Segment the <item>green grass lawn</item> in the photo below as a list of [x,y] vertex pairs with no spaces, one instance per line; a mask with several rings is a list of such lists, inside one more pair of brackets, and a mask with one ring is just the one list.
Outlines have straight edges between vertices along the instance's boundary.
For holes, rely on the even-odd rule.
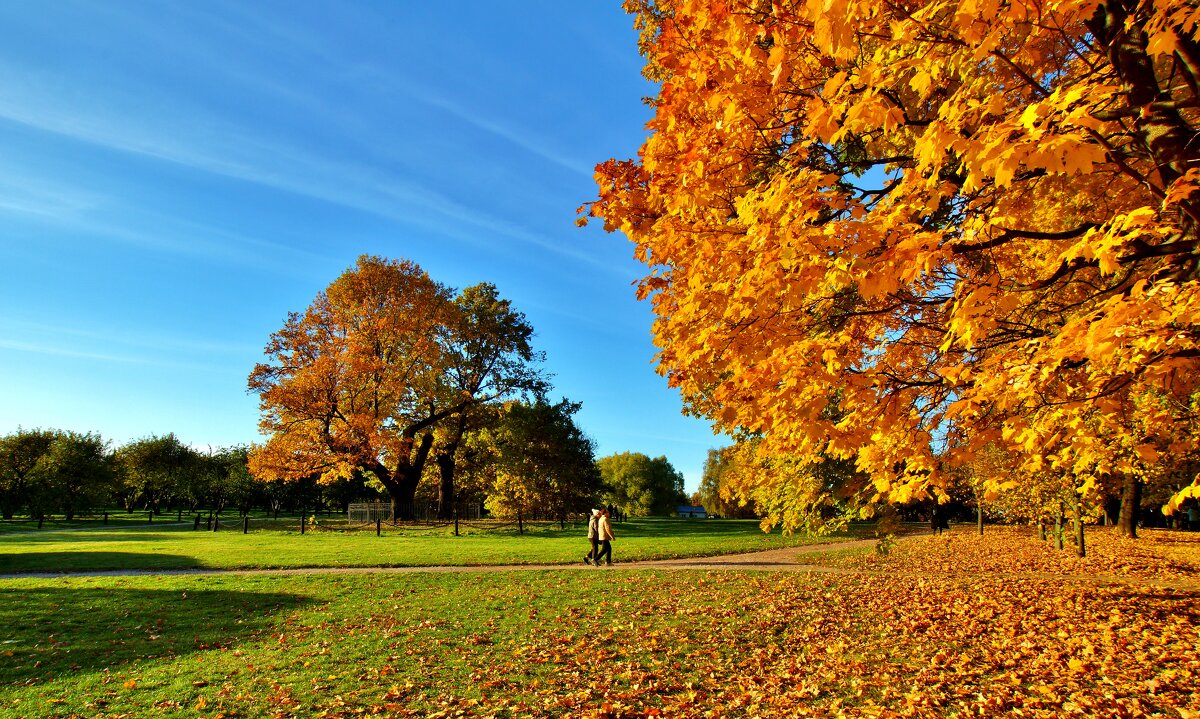
[[[519,534],[515,526],[487,529],[474,525],[460,525],[461,536],[452,536],[452,527],[386,529],[380,537],[373,530],[339,531],[345,524],[321,519],[317,530],[301,535],[296,527],[259,530],[244,534],[235,526],[217,532],[193,531],[191,527],[165,524],[132,527],[102,527],[79,531],[0,534],[0,573],[141,569],[266,568],[382,566],[470,566],[504,564],[579,564],[588,547],[582,526],[527,525],[525,534]],[[616,524],[613,551],[616,562],[762,550],[813,542],[850,538],[854,533],[819,539],[762,532],[755,521],[719,520],[636,519]]]
[[269,576],[255,575],[29,578],[0,580],[0,718],[264,717],[671,717],[1090,716],[1193,716],[1200,703],[1194,694],[1197,594],[1131,584],[1119,587],[1004,578],[635,570],[615,570]]
[[[659,649],[684,642],[696,648],[708,643],[694,619],[746,601],[731,584],[712,594],[692,594],[697,579],[678,573],[624,573],[616,570],[579,573],[548,571],[513,573],[307,576],[291,578],[258,576],[19,579],[0,584],[0,717],[143,716],[425,716],[449,709],[448,715],[469,716],[486,701],[497,705],[478,716],[564,716],[580,690],[600,696],[608,685],[624,691],[683,686],[704,678]],[[613,663],[611,677],[592,662],[604,651]],[[539,708],[549,698],[558,708]]]
[[[146,510],[130,514],[119,510],[109,513],[106,521],[102,515],[90,515],[67,521],[61,515],[48,517],[42,523],[40,529],[38,519],[22,517],[0,521],[0,537],[9,534],[26,534],[40,532],[71,529],[80,530],[88,529],[149,526],[155,523],[164,524],[177,522],[178,514],[160,515],[152,517]],[[185,519],[191,522],[191,518],[185,515]]]

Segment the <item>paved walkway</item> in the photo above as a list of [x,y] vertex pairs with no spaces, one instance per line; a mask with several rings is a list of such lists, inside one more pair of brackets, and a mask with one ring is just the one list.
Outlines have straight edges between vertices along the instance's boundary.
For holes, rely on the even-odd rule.
[[[602,571],[606,569],[579,564],[545,564],[389,567],[328,567],[265,569],[162,569],[0,574],[0,579],[34,578],[144,576],[159,575],[217,575],[228,574],[251,575],[358,574],[375,573],[536,571],[551,570],[575,570]],[[716,556],[623,562],[614,563],[613,568],[630,569],[680,569],[786,571],[846,571],[834,568],[803,564],[802,557],[807,554],[875,546],[875,539],[823,543],[749,553]]]
[[[581,564],[543,564],[391,567],[329,567],[254,569],[162,569],[0,574],[0,579],[41,578],[217,575],[316,575],[548,571],[575,571],[646,570],[781,571],[832,574],[885,574],[889,576],[922,579],[939,578],[914,572],[878,571],[805,563],[805,556],[826,552],[874,547],[876,539],[864,539],[814,544],[756,552],[715,556],[622,562],[599,568]],[[1047,580],[1112,586],[1132,584],[1179,591],[1200,592],[1200,581],[1192,578],[1166,579],[1108,575],[1077,575],[1034,572],[989,573],[990,578],[1017,580]],[[953,578],[958,575],[939,575],[940,579]]]

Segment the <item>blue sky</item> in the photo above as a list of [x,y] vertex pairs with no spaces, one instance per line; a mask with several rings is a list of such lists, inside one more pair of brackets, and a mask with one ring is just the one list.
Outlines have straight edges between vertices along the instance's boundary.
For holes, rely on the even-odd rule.
[[345,3],[148,1],[0,3],[0,433],[34,427],[96,431],[115,444],[168,431],[199,447],[257,441],[257,401],[246,393],[246,378],[271,334],[363,253],[413,259],[443,284],[459,287],[490,280],[531,319],[559,395],[584,403],[578,420],[603,455],[625,450],[667,456],[696,489],[706,449],[725,443],[703,422],[681,416],[679,396],[653,371],[649,307],[634,300],[632,283],[643,273],[624,237],[573,226],[575,208],[593,196],[592,166],[603,159],[635,155],[650,113],[641,100],[656,90],[642,78],[632,22],[615,0],[576,2]]

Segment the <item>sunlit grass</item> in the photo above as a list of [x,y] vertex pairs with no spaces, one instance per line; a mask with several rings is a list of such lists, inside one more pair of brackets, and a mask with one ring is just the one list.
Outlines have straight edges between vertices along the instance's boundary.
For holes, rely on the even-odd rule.
[[890,716],[1005,715],[1056,717],[1064,714],[1185,716],[1198,708],[1190,678],[1195,676],[1196,592],[950,574],[915,576],[616,570],[268,576],[249,575],[12,579],[0,582],[0,717],[218,716],[231,717],[579,717]]
[[[0,536],[0,572],[39,572],[137,569],[266,568],[384,566],[470,566],[504,564],[579,564],[588,547],[583,526],[548,524],[527,525],[522,535],[515,525],[494,526],[460,524],[460,536],[453,536],[453,526],[397,528],[381,527],[382,536],[376,536],[374,526],[346,532],[344,524],[319,519],[316,529],[301,534],[298,528],[258,529],[242,535],[238,524],[216,531],[194,531],[191,525],[112,527],[85,531],[29,533]],[[853,533],[822,539],[762,532],[755,521],[638,519],[615,524],[613,550],[616,562],[754,551],[849,538]]]

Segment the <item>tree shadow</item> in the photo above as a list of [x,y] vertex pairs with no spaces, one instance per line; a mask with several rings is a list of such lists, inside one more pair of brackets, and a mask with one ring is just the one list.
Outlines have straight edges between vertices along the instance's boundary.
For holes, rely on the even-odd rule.
[[1153,623],[1165,623],[1175,621],[1186,621],[1192,624],[1200,623],[1200,590],[1186,590],[1149,586],[1136,589],[1120,588],[1108,588],[1104,596],[1113,600],[1124,600],[1136,603],[1137,613]]
[[0,553],[0,574],[29,573],[89,572],[127,570],[199,569],[205,566],[194,557],[157,552],[122,552],[76,550],[68,551],[24,552]]
[[0,587],[0,686],[46,682],[60,678],[203,651],[225,648],[274,626],[276,612],[308,605],[315,600],[301,595],[230,590],[206,590],[195,585],[174,590],[110,587]]

